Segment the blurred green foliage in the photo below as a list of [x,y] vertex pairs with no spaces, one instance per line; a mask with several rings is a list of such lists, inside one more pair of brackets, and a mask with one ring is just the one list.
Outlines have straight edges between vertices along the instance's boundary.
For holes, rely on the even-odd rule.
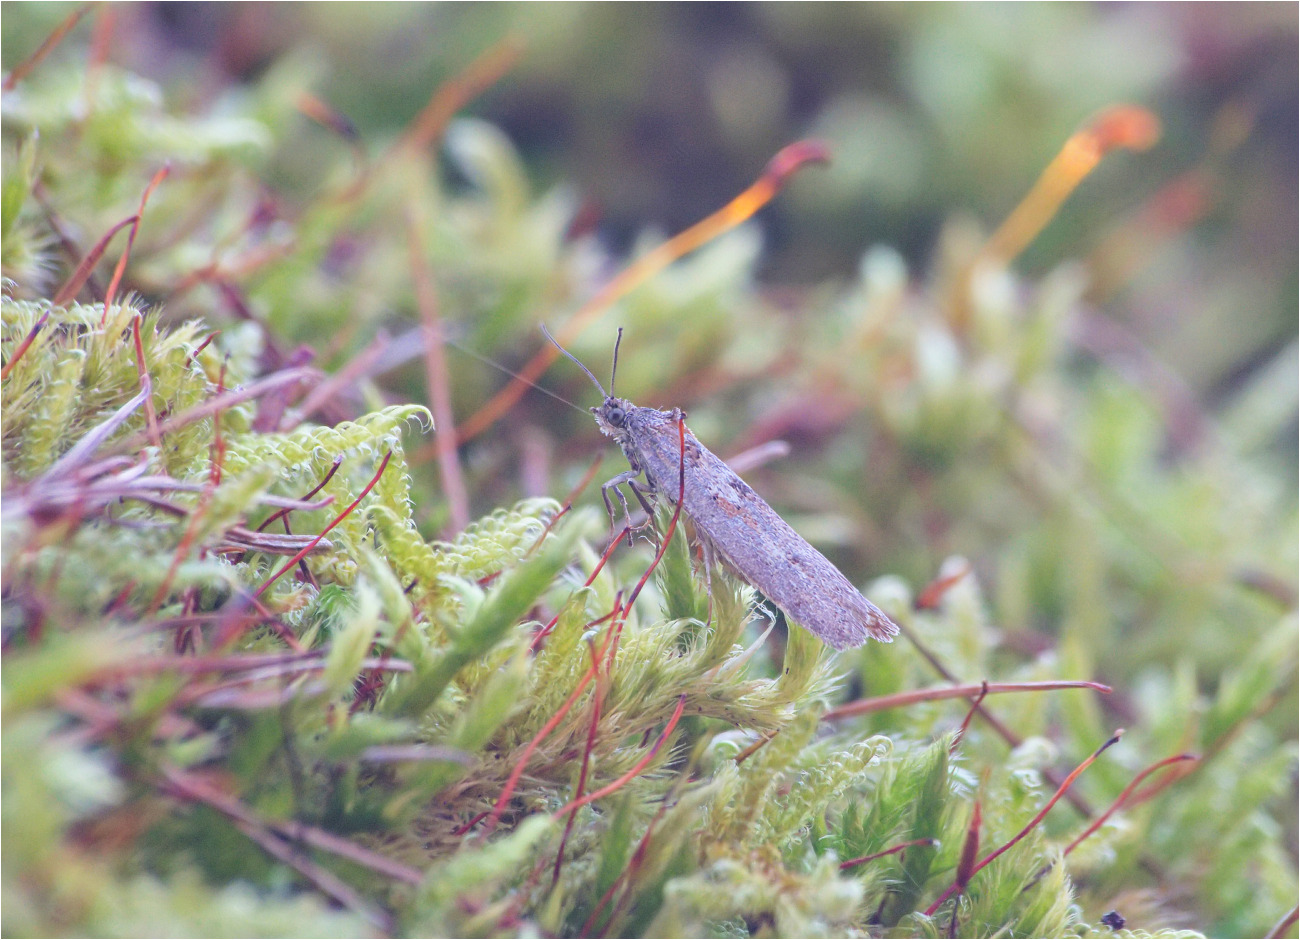
[[[3,118],[3,915],[6,934],[846,936],[1109,936],[1101,915],[1117,908],[1135,930],[1260,936],[1296,902],[1296,396],[1294,110],[1271,70],[1296,33],[1266,8],[752,6],[358,5],[102,6],[4,99]],[[626,327],[618,389],[637,403],[688,407],[694,433],[723,455],[782,438],[791,457],[747,474],[776,509],[862,584],[910,638],[833,657],[803,630],[764,632],[751,592],[716,571],[707,595],[680,528],[635,607],[610,619],[652,558],[623,548],[596,574],[605,520],[588,508],[556,518],[598,447],[590,420],[534,393],[459,453],[476,522],[460,529],[429,442],[418,278],[427,270],[449,339],[451,412],[463,420],[504,381],[478,355],[516,369],[541,345],[536,323],[560,324],[627,260],[740,191],[777,147],[807,132],[829,138],[837,162],[799,175],[764,220],[721,237],[617,302],[571,349],[600,374],[617,324]],[[1109,157],[1015,268],[980,261],[987,234],[1077,125],[1117,97],[1155,107],[1168,131],[1156,151]],[[1097,678],[1116,688],[988,698],[1012,742],[977,717],[955,745],[967,703],[936,701],[826,721],[833,703],[934,685],[936,660],[961,682]],[[431,92],[511,31],[527,41],[518,66],[420,147],[391,147]],[[1129,728],[1044,821],[932,916],[923,912],[955,881],[978,801],[980,858],[1018,833],[1073,767],[1120,726]],[[70,304],[51,302],[89,249],[126,218],[164,162],[171,172],[149,199],[115,305],[102,302],[126,236],[119,233]],[[1147,766],[1187,751],[1202,758],[1116,814],[1066,858],[1065,846]],[[0,55],[11,70],[72,8],[7,4]],[[543,379],[549,389],[591,405],[590,384],[570,366]],[[349,118],[331,129],[306,119],[305,91]],[[267,580],[355,502],[301,567]],[[927,582],[954,575],[937,604],[914,604]],[[567,814],[570,801],[632,775],[620,788]],[[88,60],[90,29],[110,39],[108,61]],[[843,870],[841,861],[932,840]]]

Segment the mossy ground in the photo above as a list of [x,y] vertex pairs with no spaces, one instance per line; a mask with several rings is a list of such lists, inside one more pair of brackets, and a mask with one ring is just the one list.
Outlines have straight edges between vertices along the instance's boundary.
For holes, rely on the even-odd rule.
[[[661,511],[662,558],[643,542],[603,555],[609,528],[591,485],[563,512],[595,453],[591,425],[548,398],[528,396],[488,433],[460,448],[467,503],[458,507],[436,462],[424,370],[431,313],[461,346],[515,366],[541,345],[536,322],[563,323],[623,262],[571,228],[579,206],[563,191],[536,194],[510,141],[490,123],[443,114],[419,144],[389,148],[359,168],[341,138],[306,152],[292,61],[216,103],[187,109],[140,76],[73,56],[44,63],[5,94],[3,209],[3,930],[8,935],[1109,936],[1103,914],[1118,908],[1136,932],[1260,935],[1294,906],[1296,725],[1295,494],[1266,448],[1276,377],[1264,369],[1192,449],[1170,437],[1165,389],[1136,358],[1087,355],[1099,326],[1084,268],[1067,261],[1033,280],[982,260],[983,235],[954,223],[928,271],[914,275],[890,248],[865,251],[856,280],[779,294],[756,281],[761,246],[753,227],[728,232],[616,302],[599,322],[626,326],[619,390],[644,404],[690,405],[692,431],[724,454],[782,436],[797,448],[792,470],[762,468],[760,490],[904,627],[906,637],[835,656],[807,633],[756,611],[753,591],[715,570],[706,591],[685,530]],[[1116,688],[988,696],[967,727],[969,699],[926,701],[837,717],[832,707],[933,685],[1099,678]],[[478,361],[458,360],[445,380],[451,414],[468,416],[491,395],[499,376]],[[123,285],[105,302],[125,232],[84,278],[76,264],[112,226],[140,214]],[[1043,820],[982,870],[971,865],[1018,836],[1058,786],[1121,725],[1127,729]],[[1072,844],[1146,767],[1191,754],[1146,778],[1094,834]],[[609,354],[613,329],[586,330],[573,350],[591,364]],[[316,192],[276,191],[295,159],[311,161]],[[555,375],[554,387],[586,403],[585,379]],[[141,195],[164,162],[171,168],[141,208]]]

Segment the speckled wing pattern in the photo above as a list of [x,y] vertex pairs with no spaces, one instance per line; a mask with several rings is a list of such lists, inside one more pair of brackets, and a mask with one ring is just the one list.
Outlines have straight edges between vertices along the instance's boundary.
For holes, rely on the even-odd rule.
[[[843,576],[838,569],[794,530],[720,459],[707,449],[687,429],[684,454],[685,477],[684,506],[706,546],[748,583],[759,589],[792,620],[837,649],[860,646],[869,638],[889,642],[899,629]],[[617,400],[626,411],[621,427],[605,430],[617,439],[635,469],[642,469],[655,492],[675,505],[680,490],[679,475],[683,459],[678,427],[679,410],[661,411]]]

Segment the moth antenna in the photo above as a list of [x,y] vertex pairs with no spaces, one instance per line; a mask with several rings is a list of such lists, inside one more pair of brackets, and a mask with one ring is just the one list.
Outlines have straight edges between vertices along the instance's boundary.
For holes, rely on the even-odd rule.
[[480,354],[469,347],[443,335],[441,341],[480,362],[526,384],[544,394],[583,414],[588,414],[588,409],[579,406],[550,390],[524,377],[489,357]]
[[617,366],[618,354],[620,344],[623,333],[623,328],[619,326],[617,334],[616,342],[613,355],[613,361],[611,369],[611,382],[609,394],[612,398],[615,390],[615,378]]
[[611,397],[604,389],[594,375],[582,362],[561,346],[548,330],[544,324],[539,324],[543,333],[550,342],[564,355],[575,363],[591,380],[600,392],[603,398]]

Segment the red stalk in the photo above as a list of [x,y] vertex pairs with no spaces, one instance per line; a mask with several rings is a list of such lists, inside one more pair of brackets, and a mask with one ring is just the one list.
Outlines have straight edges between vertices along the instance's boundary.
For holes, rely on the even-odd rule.
[[32,55],[15,67],[3,81],[2,89],[7,92],[15,88],[18,82],[22,80],[51,52],[85,15],[98,5],[94,3],[86,3],[76,9],[57,26]]
[[914,690],[852,702],[826,712],[822,720],[833,720],[854,715],[871,713],[928,701],[935,701],[954,698],[970,698],[984,694],[1045,691],[1079,688],[1090,688],[1103,693],[1111,693],[1111,688],[1103,684],[1085,680],[1052,680],[1048,681],[1012,683],[983,683],[962,685],[945,688]]
[[[605,684],[599,671],[599,657],[593,640],[589,639],[588,643],[592,659],[593,666],[596,670],[596,687],[592,702],[592,713],[582,760],[579,779],[575,791],[575,797],[581,797],[585,789],[589,770],[590,758],[594,747],[605,690]],[[557,853],[554,865],[552,884],[557,883],[560,875],[564,854],[570,834],[576,820],[577,809],[569,814]]]
[[950,754],[955,754],[969,727],[970,723],[989,691],[988,684],[986,680],[982,685],[979,695],[975,698],[950,746]]
[[0,370],[0,380],[6,378],[17,363],[27,351],[35,340],[37,336],[48,320],[51,311],[46,310],[38,319],[26,336],[14,352],[9,361]]
[[90,277],[96,265],[106,250],[113,237],[120,231],[138,221],[138,216],[133,215],[112,226],[99,240],[83,258],[66,281],[55,294],[52,300],[53,307],[64,306],[75,298],[81,288]]
[[905,842],[876,853],[840,862],[840,870],[846,870],[889,855],[901,853],[907,849],[918,846],[933,846],[937,844],[937,840],[930,838],[923,838]]
[[951,897],[964,891],[968,880],[1020,841],[1040,823],[1078,777],[1107,749],[1118,741],[1124,732],[1121,728],[1108,740],[1070,773],[1043,807],[1016,835],[978,862],[963,879],[961,865],[958,870],[958,876],[954,881],[924,912],[925,916],[932,917],[941,905]]
[[[630,533],[625,527],[603,553],[588,579],[584,583],[584,587],[589,587],[594,581],[612,554],[615,547]],[[533,639],[531,648],[534,652],[540,647],[541,643],[554,629],[558,624],[559,614],[556,614],[537,634]],[[616,604],[616,609],[606,616],[614,616],[618,609]]]
[[[159,430],[157,413],[152,401],[152,386],[143,349],[141,330],[140,325],[144,315],[137,314],[132,321],[132,332],[138,372],[142,391],[147,391],[143,402],[146,418],[146,424],[151,444],[156,447],[161,447],[162,441]],[[219,417],[217,437],[219,441]]]
[[[596,674],[601,656],[597,657],[581,678],[568,698],[524,749],[524,753],[516,763],[502,791],[489,814],[489,832],[497,824],[523,773],[531,756],[540,744],[559,724],[567,714],[587,685]],[[617,615],[621,609],[617,598],[614,610],[589,625],[594,626]],[[607,635],[606,645],[610,642]]]
[[386,468],[392,456],[390,449],[385,455],[377,471],[357,498],[346,508],[310,543],[302,549],[254,592],[254,597],[260,597],[276,580],[293,567],[313,549],[326,535],[349,515],[370,492],[378,482]]
[[[685,428],[683,419],[679,419],[679,499],[656,556],[625,602],[616,601],[614,610],[607,616],[616,618],[598,657],[580,680],[570,697],[530,743],[512,771],[506,785],[490,813],[489,830],[496,825],[525,768],[532,753],[560,722],[589,682],[599,673],[600,659],[605,659],[607,652],[606,671],[611,673],[614,654],[617,648],[617,640],[635,599],[664,555],[677,525],[684,499],[685,477]],[[585,804],[581,801],[576,801],[559,813],[556,818],[571,809]],[[674,726],[684,703],[683,698],[669,727]],[[585,798],[588,802],[596,797]]]
[[[1180,762],[1200,760],[1195,754],[1179,754],[1154,763],[1139,773],[1103,813],[1064,849],[1063,856],[1067,856],[1083,841],[1095,832],[1117,811],[1130,800],[1138,784],[1156,771]],[[1182,774],[1176,771],[1168,777],[1168,783]]]
[[164,165],[153,177],[143,192],[139,208],[129,231],[127,245],[115,269],[105,296],[104,312],[101,318],[101,325],[105,325],[116,291],[119,286],[135,240],[147,201],[154,190],[170,172],[170,165]]
[[974,570],[968,561],[959,570],[951,574],[933,581],[923,589],[916,599],[914,606],[919,610],[932,609],[937,607],[945,594],[954,586]]
[[1020,841],[1040,823],[1073,783],[1105,750],[1119,741],[1124,731],[1120,728],[1115,734],[1071,772],[1044,806],[1019,833],[1002,846],[981,860],[972,874],[981,870]]
[[679,699],[673,714],[660,736],[650,750],[632,769],[612,783],[583,797],[572,802],[552,815],[558,819],[566,813],[579,808],[616,791],[640,774],[654,758],[675,727],[683,712],[686,697],[683,693]]

